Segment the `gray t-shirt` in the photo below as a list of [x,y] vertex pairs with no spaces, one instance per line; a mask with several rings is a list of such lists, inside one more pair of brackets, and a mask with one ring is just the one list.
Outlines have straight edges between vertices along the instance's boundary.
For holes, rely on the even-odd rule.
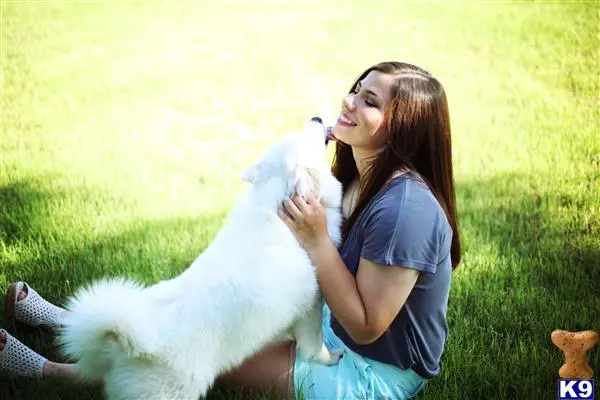
[[448,332],[446,316],[452,269],[450,253],[452,237],[452,230],[443,210],[431,192],[416,173],[406,173],[394,179],[373,198],[357,219],[347,239],[340,250],[340,254],[351,273],[356,276],[360,258],[379,264],[415,269],[421,271],[414,287],[400,311],[384,334],[370,345],[359,345],[353,341],[333,316],[331,322],[332,330],[350,349],[364,356],[405,369],[411,368],[421,376],[428,379],[438,375],[440,371],[439,361],[443,351]]

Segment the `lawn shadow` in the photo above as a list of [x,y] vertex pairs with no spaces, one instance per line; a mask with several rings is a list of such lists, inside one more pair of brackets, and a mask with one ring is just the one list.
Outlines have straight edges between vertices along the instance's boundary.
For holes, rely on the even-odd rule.
[[[466,398],[543,398],[555,395],[557,372],[562,362],[562,355],[550,342],[550,332],[557,328],[571,330],[600,329],[599,309],[600,253],[597,240],[600,235],[598,221],[589,218],[589,200],[567,189],[550,189],[540,183],[545,177],[507,174],[487,180],[458,183],[457,193],[464,247],[463,263],[455,273],[448,313],[450,335],[442,362],[442,374],[425,387],[424,399],[448,398],[446,393],[461,393]],[[104,276],[125,275],[150,283],[176,275],[209,243],[225,218],[225,213],[203,215],[193,219],[170,218],[163,220],[140,221],[104,234],[85,235],[77,240],[65,233],[62,237],[51,212],[57,200],[74,193],[47,191],[34,180],[19,182],[0,188],[0,227],[5,257],[0,260],[1,272],[7,280],[26,280],[48,299],[59,303],[81,285]],[[21,399],[39,398],[50,399],[101,399],[99,388],[76,387],[55,381],[21,380],[0,382],[0,398]],[[17,326],[8,328],[19,339],[53,360],[60,358],[50,336]],[[596,347],[588,362],[595,368],[600,365],[600,351]],[[227,398],[228,394],[216,391],[209,398]]]
[[[459,199],[461,227],[465,236],[465,243],[463,259],[466,278],[482,279],[503,284],[500,288],[511,298],[515,289],[535,289],[537,294],[553,300],[548,309],[560,302],[574,305],[593,304],[599,300],[600,288],[589,284],[600,281],[600,220],[588,217],[593,210],[589,200],[565,190],[547,191],[536,190],[534,182],[544,178],[516,174],[505,174],[486,181],[477,181],[458,186],[457,195]],[[495,266],[469,260],[471,254],[475,254],[482,249],[498,258]],[[577,315],[572,314],[561,319],[552,319],[554,323],[567,325],[572,329],[583,329],[585,321],[577,322]],[[493,204],[481,206],[474,196],[493,196]]]
[[[206,213],[195,218],[170,218],[162,220],[141,220],[105,234],[85,235],[70,235],[55,228],[58,220],[53,217],[52,210],[61,199],[88,193],[90,189],[82,188],[67,192],[48,190],[41,180],[33,179],[15,182],[0,188],[0,237],[3,253],[0,263],[0,275],[8,282],[20,280],[28,282],[44,297],[57,304],[61,304],[78,288],[96,279],[108,276],[126,276],[148,284],[173,277],[182,272],[207,245],[225,220],[225,213]],[[78,386],[54,380],[8,379],[0,378],[0,399],[98,399],[102,398],[101,391],[98,387]],[[62,360],[52,334],[4,321],[2,327],[23,342],[53,361]]]
[[[600,287],[600,249],[597,244],[600,233],[600,221],[588,218],[591,210],[590,199],[572,190],[549,184],[551,177],[505,174],[488,180],[461,182],[456,186],[463,243],[463,260],[455,273],[448,310],[449,338],[442,362],[442,375],[427,386],[425,398],[441,398],[446,393],[462,393],[463,398],[545,398],[555,395],[558,370],[562,364],[562,353],[550,342],[550,334],[555,328],[576,331],[592,329],[600,332]],[[595,349],[588,360],[591,365],[600,366],[600,351]]]
[[[39,217],[45,207],[49,194],[37,189],[35,181],[30,181],[20,180],[8,184],[0,188],[0,239],[6,246],[10,246],[20,241],[31,239],[31,235],[39,233],[40,229],[39,222]],[[53,193],[52,197],[60,197],[62,193]]]

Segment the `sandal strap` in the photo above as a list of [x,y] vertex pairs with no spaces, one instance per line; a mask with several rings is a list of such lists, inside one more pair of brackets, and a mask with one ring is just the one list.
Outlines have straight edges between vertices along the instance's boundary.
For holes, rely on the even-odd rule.
[[[24,300],[18,301],[15,298],[15,318],[20,321],[28,325],[35,327],[41,325],[46,325],[53,328],[61,326],[60,325],[59,317],[65,310],[50,303],[43,298],[30,286],[23,282],[23,286],[27,286],[27,295]],[[18,291],[16,295],[18,296]]]
[[47,361],[47,359],[33,351],[18,340],[9,334],[5,330],[1,330],[6,336],[6,343],[4,347],[0,352],[0,371],[9,375],[35,377],[41,377],[43,374],[43,369],[44,365]]

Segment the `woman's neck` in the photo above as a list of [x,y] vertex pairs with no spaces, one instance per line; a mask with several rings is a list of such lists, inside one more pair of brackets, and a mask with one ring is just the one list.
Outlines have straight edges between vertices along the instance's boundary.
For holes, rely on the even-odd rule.
[[[358,172],[358,180],[360,183],[368,170],[369,160],[381,152],[384,148],[378,149],[367,149],[352,147],[353,156]],[[388,181],[410,170],[407,168],[400,168],[392,173],[392,174],[388,179]]]
[[352,151],[354,159],[358,172],[358,177],[359,181],[363,179],[368,169],[369,159],[371,159],[384,149],[368,149],[352,147]]

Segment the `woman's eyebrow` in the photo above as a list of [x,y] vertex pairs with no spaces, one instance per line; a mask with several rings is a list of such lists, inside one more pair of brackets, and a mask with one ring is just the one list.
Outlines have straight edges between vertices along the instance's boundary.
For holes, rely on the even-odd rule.
[[379,97],[376,93],[372,91],[367,89],[366,92],[366,93],[371,95],[377,98],[379,98]]
[[[374,91],[367,89],[365,89],[365,91],[366,93],[371,95],[377,98],[381,97],[377,95]],[[363,85],[362,86],[362,81],[359,81],[356,86],[356,88],[361,89]]]

